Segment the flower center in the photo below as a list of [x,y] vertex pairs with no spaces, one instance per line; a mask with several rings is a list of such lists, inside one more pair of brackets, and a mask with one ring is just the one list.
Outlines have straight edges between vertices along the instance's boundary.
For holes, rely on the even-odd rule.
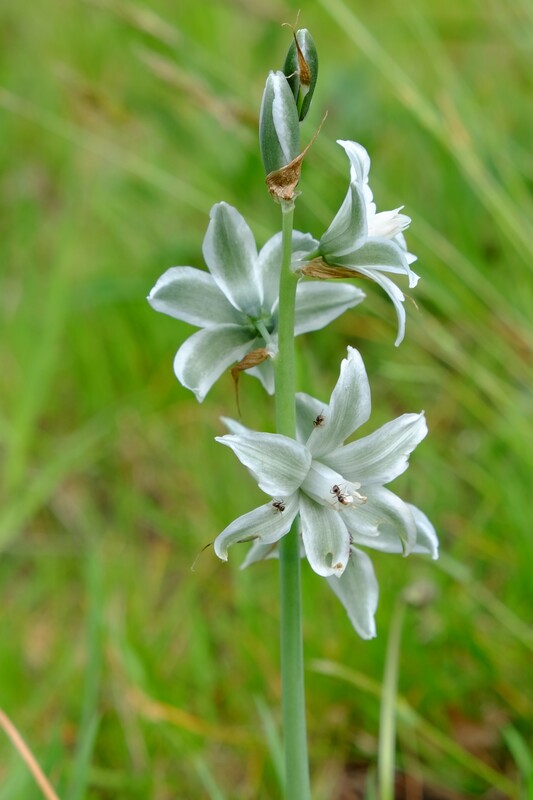
[[351,507],[365,503],[367,498],[359,493],[357,489],[361,487],[359,483],[352,483],[343,485],[335,484],[331,487],[330,492],[335,498],[335,500],[340,506]]
[[257,331],[263,338],[267,346],[271,341],[271,334],[274,329],[275,325],[272,317],[264,317],[253,320],[252,323]]
[[308,473],[300,488],[313,499],[320,504],[338,511],[366,503],[366,498],[358,492],[360,484],[344,480],[343,476],[321,463],[313,460]]

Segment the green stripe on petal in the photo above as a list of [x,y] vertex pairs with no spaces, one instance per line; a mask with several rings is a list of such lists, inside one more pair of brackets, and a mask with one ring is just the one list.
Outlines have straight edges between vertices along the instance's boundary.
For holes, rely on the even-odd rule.
[[338,283],[308,282],[300,282],[297,287],[295,314],[295,335],[298,335],[323,328],[347,310],[356,306],[364,300],[365,294],[359,289],[348,284]]
[[[365,536],[358,527],[358,533],[352,533],[353,541],[358,544],[380,552],[398,555],[406,555],[401,541],[393,529],[384,530],[376,535]],[[411,551],[412,554],[429,555],[434,560],[438,558],[438,539],[435,530],[424,514],[424,520],[417,526],[416,533],[417,541]],[[411,511],[415,519],[417,510],[421,515],[420,510],[410,504],[405,504]],[[350,529],[349,521],[345,514],[343,518]]]
[[216,438],[217,441],[231,448],[244,466],[250,470],[256,479],[261,490],[272,496],[289,496],[298,489],[308,472],[311,464],[311,455],[305,446],[286,436],[280,434],[260,433],[251,432],[247,435],[228,435]]
[[[261,249],[258,256],[258,270],[264,289],[263,305],[266,310],[271,311],[278,298],[282,251],[282,235],[280,231],[269,239]],[[309,234],[305,234],[298,231],[292,231],[292,248],[291,265],[293,270],[297,269],[299,264],[306,261],[310,255],[316,253],[319,243]]]
[[308,497],[302,494],[300,498],[300,506],[302,537],[307,558],[313,570],[318,574],[325,577],[342,575],[347,565],[350,551],[350,538],[349,533],[343,521],[344,515],[316,503]]
[[310,436],[307,445],[316,458],[339,447],[354,431],[368,420],[371,409],[370,390],[365,368],[361,357],[356,349],[348,347],[348,357],[342,361],[339,379],[333,391],[328,409],[324,413],[324,421],[322,425],[315,427]]
[[319,251],[326,261],[334,265],[339,258],[348,253],[352,252],[363,243],[367,233],[367,224],[365,202],[362,194],[356,183],[351,183],[342,205],[330,226],[320,240]]
[[280,512],[271,502],[259,507],[235,520],[218,535],[214,543],[214,549],[217,556],[223,560],[227,560],[229,547],[233,544],[254,541],[259,541],[264,544],[271,544],[276,542],[290,530],[293,521],[298,511],[298,497],[296,493],[292,496],[284,499],[284,510]]
[[396,495],[384,487],[372,486],[364,489],[367,502],[363,505],[359,505],[343,516],[355,543],[361,544],[380,551],[390,553],[397,553],[402,552],[405,557],[412,551],[416,543],[417,529],[415,519],[409,506]]
[[233,364],[243,358],[246,353],[258,346],[262,340],[258,339],[252,339],[250,332],[237,325],[215,325],[198,331],[185,341],[176,354],[174,361],[174,372],[182,385],[194,392],[198,401],[202,402],[211,387],[225,370]]
[[205,261],[219,288],[232,304],[246,314],[253,317],[261,316],[262,288],[258,273],[257,262],[257,247],[251,230],[242,215],[233,207],[222,201],[214,206],[210,213],[211,219],[203,243],[203,253]]
[[245,324],[246,317],[228,301],[211,275],[196,268],[185,266],[170,268],[160,277],[147,298],[151,306],[157,311],[199,327],[207,327],[216,324]]
[[323,420],[322,412],[327,408],[327,404],[320,401],[305,393],[297,393],[295,397],[296,403],[296,416],[297,438],[301,442],[306,443],[314,427],[322,424]]
[[299,155],[300,148],[299,137],[299,122],[297,106],[291,90],[286,78],[281,70],[275,73],[271,71],[267,79],[261,105],[259,128],[259,134],[261,154],[265,170],[267,174],[277,170],[289,163]]
[[356,270],[360,268],[371,269],[410,276],[411,272],[407,261],[406,254],[395,242],[390,239],[378,237],[372,237],[351,252],[347,252],[343,255],[337,256],[337,263],[344,266],[350,267]]
[[321,457],[322,461],[330,467],[343,475],[350,481],[359,481],[365,487],[371,484],[386,484],[395,479],[407,469],[411,453],[427,434],[427,425],[423,414],[405,414],[392,421],[387,423],[370,435],[342,447]]
[[368,555],[355,548],[351,548],[350,560],[341,578],[332,577],[327,579],[329,585],[343,605],[351,622],[359,636],[364,639],[370,639],[376,637],[376,628],[374,618],[378,603],[379,589],[372,563]]

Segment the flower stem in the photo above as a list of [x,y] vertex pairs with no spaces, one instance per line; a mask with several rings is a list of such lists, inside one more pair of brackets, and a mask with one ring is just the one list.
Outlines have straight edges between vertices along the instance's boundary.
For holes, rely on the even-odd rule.
[[296,427],[295,402],[295,361],[294,338],[295,300],[296,295],[297,277],[291,270],[292,246],[292,235],[294,208],[294,202],[282,202],[282,260],[280,278],[278,320],[278,352],[275,363],[276,428],[278,433],[294,438]]
[[[297,521],[291,530],[280,542],[281,641],[282,696],[285,767],[285,800],[311,800],[306,728],[301,603],[300,551]],[[296,428],[295,403],[295,376],[294,323],[297,277],[291,270],[293,216],[294,212],[294,203],[282,202],[282,260],[280,280],[278,330],[278,350],[275,369],[276,397],[276,431],[294,439]]]

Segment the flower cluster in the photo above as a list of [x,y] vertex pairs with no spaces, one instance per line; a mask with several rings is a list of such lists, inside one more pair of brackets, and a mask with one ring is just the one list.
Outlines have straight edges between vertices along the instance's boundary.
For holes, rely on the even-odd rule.
[[[411,551],[437,557],[438,545],[434,527],[420,510],[384,487],[407,469],[409,455],[428,432],[423,413],[405,414],[357,440],[345,443],[369,419],[371,406],[368,380],[360,353],[350,346],[328,405],[305,394],[296,394],[297,430],[295,438],[275,433],[258,433],[226,418],[229,434],[216,440],[232,449],[269,499],[265,504],[231,522],[215,540],[215,553],[226,561],[229,547],[238,542],[253,542],[243,566],[277,555],[278,544],[298,520],[302,552],[315,572],[326,579],[347,610],[355,629],[364,639],[374,636],[378,586],[370,558],[360,547],[407,556]],[[282,253],[286,254],[284,274],[297,281],[293,335],[317,331],[365,300],[361,288],[337,279],[369,279],[381,286],[392,300],[398,319],[397,346],[404,339],[406,318],[403,292],[393,279],[405,279],[412,289],[419,279],[410,267],[417,258],[409,252],[403,235],[411,220],[398,209],[378,213],[369,182],[370,159],[364,147],[354,141],[338,140],[350,161],[350,181],[343,203],[321,238],[293,230],[290,266],[288,255],[289,233],[274,235],[259,251],[252,231],[238,210],[223,202],[213,205],[202,249],[207,271],[190,266],[172,267],[161,276],[147,298],[154,309],[200,328],[180,346],[173,361],[176,378],[202,401],[217,379],[230,367],[255,375],[270,395],[276,389],[275,371],[281,339],[279,320]],[[302,160],[308,148],[300,153],[300,124],[309,111],[318,73],[316,48],[308,30],[296,31],[283,70],[268,74],[260,113],[260,149],[270,193],[292,214]]]
[[[277,354],[277,328],[278,292],[281,257],[281,233],[276,234],[258,251],[252,231],[240,213],[224,202],[214,205],[203,245],[203,254],[210,273],[188,266],[172,267],[161,276],[147,298],[154,309],[201,328],[180,347],[174,361],[174,370],[178,380],[202,401],[211,387],[224,371],[253,350],[265,348],[269,358],[248,371],[259,378],[269,394],[274,392],[274,378],[271,360]],[[398,315],[397,345],[403,340],[405,328],[404,294],[385,273],[405,275],[413,288],[419,279],[409,266],[417,258],[408,252],[403,234],[411,219],[397,210],[377,213],[368,181],[370,160],[365,149],[355,142],[340,141],[350,159],[351,173],[350,185],[343,204],[328,229],[318,241],[309,233],[293,232],[292,269],[303,277],[336,277],[335,268],[341,267],[345,278],[362,276],[378,283],[391,297]],[[300,280],[297,289],[295,335],[319,330],[365,298],[361,289],[346,283]]]

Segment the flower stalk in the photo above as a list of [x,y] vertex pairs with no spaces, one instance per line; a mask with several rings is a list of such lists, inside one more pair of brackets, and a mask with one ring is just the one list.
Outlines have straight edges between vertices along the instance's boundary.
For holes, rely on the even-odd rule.
[[294,201],[285,202],[281,201],[282,215],[282,245],[279,293],[278,330],[278,352],[275,363],[276,431],[294,439],[296,430],[295,391],[295,355],[294,340],[295,306],[297,282],[297,277],[291,268],[292,252],[292,235],[294,211]]
[[[360,547],[406,557],[412,552],[438,557],[438,539],[432,524],[422,511],[386,487],[407,469],[410,455],[428,432],[423,412],[405,413],[355,441],[350,438],[371,416],[371,393],[363,360],[356,347],[348,346],[329,403],[296,390],[295,337],[321,329],[366,298],[360,288],[337,280],[366,279],[378,284],[391,299],[398,318],[397,346],[405,336],[404,292],[395,284],[398,278],[413,288],[419,279],[410,266],[417,258],[409,252],[404,234],[411,221],[399,208],[378,212],[369,183],[370,157],[361,143],[338,139],[350,162],[350,183],[341,207],[321,237],[293,230],[294,205],[302,162],[315,138],[300,152],[300,124],[308,112],[318,73],[317,49],[308,30],[296,30],[283,71],[270,72],[264,90],[260,116],[259,139],[268,190],[282,210],[282,229],[258,249],[252,230],[240,212],[223,201],[213,206],[202,249],[207,271],[188,266],[171,267],[158,279],[147,300],[158,311],[199,328],[179,347],[174,360],[175,377],[202,402],[214,383],[229,370],[236,390],[242,372],[259,379],[268,394],[275,394],[276,433],[252,431],[239,421],[221,418],[230,434],[215,438],[234,452],[268,500],[229,523],[214,541],[214,553],[225,561],[233,544],[252,543],[241,567],[279,556],[281,611],[281,658],[285,800],[311,800],[306,728],[301,587],[301,560],[304,556],[315,573],[324,578],[345,609],[356,632],[365,640],[376,636],[375,614],[380,590],[370,557]],[[382,708],[379,775],[382,800],[392,799],[394,774],[394,716],[400,635],[404,606],[402,601],[392,622]]]
[[[303,654],[300,552],[298,524],[296,519],[290,532],[285,536],[280,545],[281,659],[283,721],[283,733],[285,764],[285,795],[287,799],[311,800],[307,747]],[[278,433],[294,438],[296,433],[294,324],[297,277],[291,268],[292,254],[292,234],[294,210],[294,202],[282,202],[282,258],[279,291],[278,352],[275,363],[276,428]]]

